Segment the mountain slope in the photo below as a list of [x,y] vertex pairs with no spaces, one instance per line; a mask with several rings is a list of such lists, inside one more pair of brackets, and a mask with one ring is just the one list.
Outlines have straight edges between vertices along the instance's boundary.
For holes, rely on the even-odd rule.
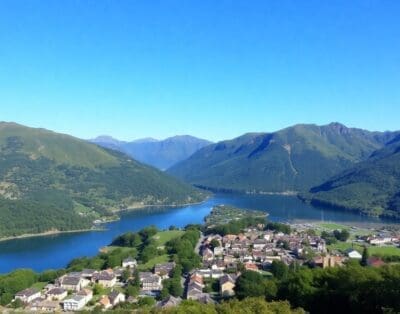
[[400,218],[400,136],[397,137],[389,142],[387,146],[373,153],[370,158],[365,161],[359,163],[353,167],[336,176],[319,186],[312,188],[309,193],[303,196],[315,204],[321,204],[353,210],[359,211],[365,214]]
[[109,215],[114,211],[122,208],[154,204],[180,204],[202,200],[203,196],[199,191],[153,168],[142,164],[121,153],[103,148],[69,136],[41,129],[28,128],[14,123],[0,123],[0,236],[12,236],[25,233],[35,233],[53,230],[70,230],[86,228],[91,226],[93,219]]
[[120,151],[125,153],[139,161],[163,170],[168,168],[180,161],[184,160],[200,149],[212,143],[208,141],[187,135],[171,137],[160,141],[150,138],[138,140],[130,142],[122,142],[106,136],[102,136],[89,141],[104,147]]
[[343,170],[366,158],[374,151],[380,148],[394,137],[394,133],[369,132],[364,130],[348,128],[338,123],[332,123],[326,126],[306,125],[297,125],[272,133],[250,133],[234,139],[217,143],[203,148],[186,160],[170,168],[168,172],[190,183],[213,189],[221,189],[247,191],[282,192],[289,191],[306,191],[313,186],[319,184]]

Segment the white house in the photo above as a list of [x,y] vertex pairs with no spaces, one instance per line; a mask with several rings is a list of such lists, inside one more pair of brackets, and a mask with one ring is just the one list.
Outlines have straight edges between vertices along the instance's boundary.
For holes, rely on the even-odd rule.
[[63,309],[66,311],[76,311],[80,310],[85,306],[86,302],[86,298],[83,296],[77,295],[75,295],[69,299],[63,301]]
[[113,290],[108,296],[109,299],[112,306],[116,306],[118,304],[122,302],[125,302],[125,295],[120,292],[116,290]]
[[55,287],[47,292],[46,295],[48,300],[62,300],[67,297],[68,291],[60,287]]
[[124,259],[122,263],[122,267],[127,268],[135,268],[137,266],[137,262],[136,259],[132,258],[133,257],[129,257],[125,259]]
[[41,293],[35,289],[29,288],[16,293],[15,298],[16,301],[18,299],[25,303],[28,303],[35,299],[39,298],[41,295]]
[[353,249],[352,249],[348,251],[347,254],[349,258],[356,259],[361,259],[362,257],[362,255],[357,251]]

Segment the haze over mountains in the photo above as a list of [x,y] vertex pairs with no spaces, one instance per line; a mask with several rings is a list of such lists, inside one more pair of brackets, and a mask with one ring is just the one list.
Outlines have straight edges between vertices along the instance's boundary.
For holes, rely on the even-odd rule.
[[162,170],[166,169],[181,161],[185,160],[198,150],[212,143],[206,140],[187,135],[183,135],[181,136],[176,136],[161,140],[150,138],[139,139],[131,142],[120,141],[108,136],[100,136],[89,141],[98,145],[108,148],[123,152],[135,159],[139,161],[153,166]]
[[60,134],[43,129],[35,129],[12,123],[0,122],[0,236],[13,236],[28,233],[36,233],[53,230],[74,230],[91,227],[93,219],[112,215],[114,211],[125,208],[145,205],[180,204],[195,202],[204,199],[204,194],[192,187],[162,172],[138,162],[119,152],[103,148],[68,135]]

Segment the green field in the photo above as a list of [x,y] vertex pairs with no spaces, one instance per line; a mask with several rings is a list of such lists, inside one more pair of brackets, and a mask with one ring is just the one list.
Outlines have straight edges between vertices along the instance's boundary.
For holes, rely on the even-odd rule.
[[[370,255],[389,256],[400,256],[400,248],[392,246],[373,246],[367,245],[368,251]],[[337,242],[337,243],[329,245],[328,248],[332,250],[337,250],[343,252],[344,252],[348,249],[353,248],[361,253],[363,252],[363,247],[365,246],[358,244],[354,243],[352,247],[352,242]]]
[[147,263],[138,265],[138,270],[141,271],[148,271],[152,270],[155,265],[160,263],[164,263],[168,262],[170,257],[169,256],[168,254],[164,254],[164,255],[157,256],[147,262]]
[[156,241],[157,246],[162,246],[169,241],[173,239],[183,235],[184,233],[184,231],[178,230],[168,230],[164,231],[161,231],[159,232],[155,235],[153,237]]

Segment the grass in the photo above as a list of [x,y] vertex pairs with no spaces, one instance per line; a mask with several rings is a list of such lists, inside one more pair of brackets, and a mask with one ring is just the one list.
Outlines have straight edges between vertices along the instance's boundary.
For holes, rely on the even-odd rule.
[[32,288],[34,288],[40,291],[41,290],[49,283],[47,282],[38,282],[34,283],[31,287]]
[[120,249],[123,251],[121,252],[132,252],[132,255],[136,255],[135,251],[136,252],[137,251],[136,248],[129,247],[115,246],[105,246],[107,247],[103,247],[102,250],[107,253],[111,253],[113,250]]
[[167,242],[184,234],[184,231],[178,230],[168,230],[164,231],[161,231],[159,232],[155,235],[153,237],[156,241],[156,245],[158,246],[162,246],[166,244]]
[[157,264],[161,263],[165,263],[169,261],[169,256],[168,254],[164,254],[164,255],[157,256],[147,262],[147,263],[138,265],[138,270],[141,271],[149,271]]
[[[392,246],[375,246],[367,245],[368,251],[370,255],[389,256],[400,256],[400,248]],[[350,242],[337,242],[337,243],[329,245],[328,248],[344,252],[348,249],[352,248],[352,243]],[[353,248],[362,254],[364,246],[359,244],[354,243]]]
[[350,229],[350,227],[345,225],[334,223],[318,223],[317,225],[324,229],[324,230],[329,231],[339,230],[346,229]]

